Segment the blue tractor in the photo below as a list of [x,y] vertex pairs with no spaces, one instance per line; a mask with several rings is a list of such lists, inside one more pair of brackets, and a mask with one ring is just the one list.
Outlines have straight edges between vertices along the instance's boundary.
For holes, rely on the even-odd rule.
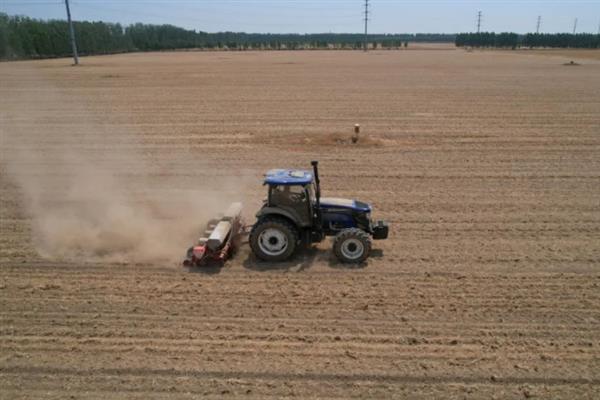
[[289,259],[301,243],[309,244],[321,242],[326,236],[334,236],[333,252],[342,263],[361,263],[367,259],[371,250],[371,239],[378,240],[388,238],[389,224],[384,221],[373,221],[370,216],[372,208],[369,204],[354,200],[334,198],[321,198],[317,160],[312,162],[313,171],[275,169],[267,172],[263,183],[268,186],[268,196],[263,206],[256,215],[257,219],[251,230],[249,241],[252,250],[257,258],[267,261],[283,261]]

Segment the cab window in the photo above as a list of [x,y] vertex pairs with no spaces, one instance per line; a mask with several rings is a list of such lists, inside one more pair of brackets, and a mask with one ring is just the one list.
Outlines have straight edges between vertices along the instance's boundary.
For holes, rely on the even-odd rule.
[[292,205],[307,202],[305,190],[303,186],[295,185],[277,185],[271,187],[271,202],[275,204],[288,205]]

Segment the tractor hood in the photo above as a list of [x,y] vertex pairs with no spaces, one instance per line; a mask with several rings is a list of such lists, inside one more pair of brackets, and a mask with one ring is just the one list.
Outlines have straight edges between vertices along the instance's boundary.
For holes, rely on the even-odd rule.
[[355,200],[338,198],[320,198],[320,209],[330,209],[335,208],[350,209],[355,211],[364,212],[371,212],[371,207],[369,204]]

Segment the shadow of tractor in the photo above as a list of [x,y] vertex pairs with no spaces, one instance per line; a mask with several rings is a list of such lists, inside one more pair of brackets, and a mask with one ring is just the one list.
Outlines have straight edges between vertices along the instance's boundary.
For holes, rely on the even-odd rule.
[[267,271],[286,271],[299,272],[308,269],[313,265],[321,251],[315,247],[312,247],[304,250],[300,249],[291,259],[281,262],[269,262],[258,259],[252,252],[248,252],[247,256],[243,263],[243,267],[249,270],[262,272]]
[[[299,249],[291,259],[283,262],[267,262],[256,258],[252,252],[248,252],[247,256],[242,265],[246,269],[260,272],[271,271],[283,271],[298,272],[310,269],[316,263],[324,264],[333,269],[362,269],[368,267],[368,260],[359,264],[348,264],[340,262],[335,256],[330,248],[322,249],[315,246],[312,246],[306,249]],[[383,256],[382,250],[378,249],[373,249],[370,254],[370,258],[379,258]]]

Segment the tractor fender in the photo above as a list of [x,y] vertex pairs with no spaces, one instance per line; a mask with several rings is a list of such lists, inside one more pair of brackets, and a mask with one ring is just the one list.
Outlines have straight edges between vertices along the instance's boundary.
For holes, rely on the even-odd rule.
[[297,214],[291,211],[290,211],[275,207],[269,207],[267,206],[262,208],[257,212],[256,217],[258,220],[266,216],[272,216],[274,215],[282,217],[288,220],[295,226],[300,228],[307,227],[304,225],[302,225],[301,220]]

